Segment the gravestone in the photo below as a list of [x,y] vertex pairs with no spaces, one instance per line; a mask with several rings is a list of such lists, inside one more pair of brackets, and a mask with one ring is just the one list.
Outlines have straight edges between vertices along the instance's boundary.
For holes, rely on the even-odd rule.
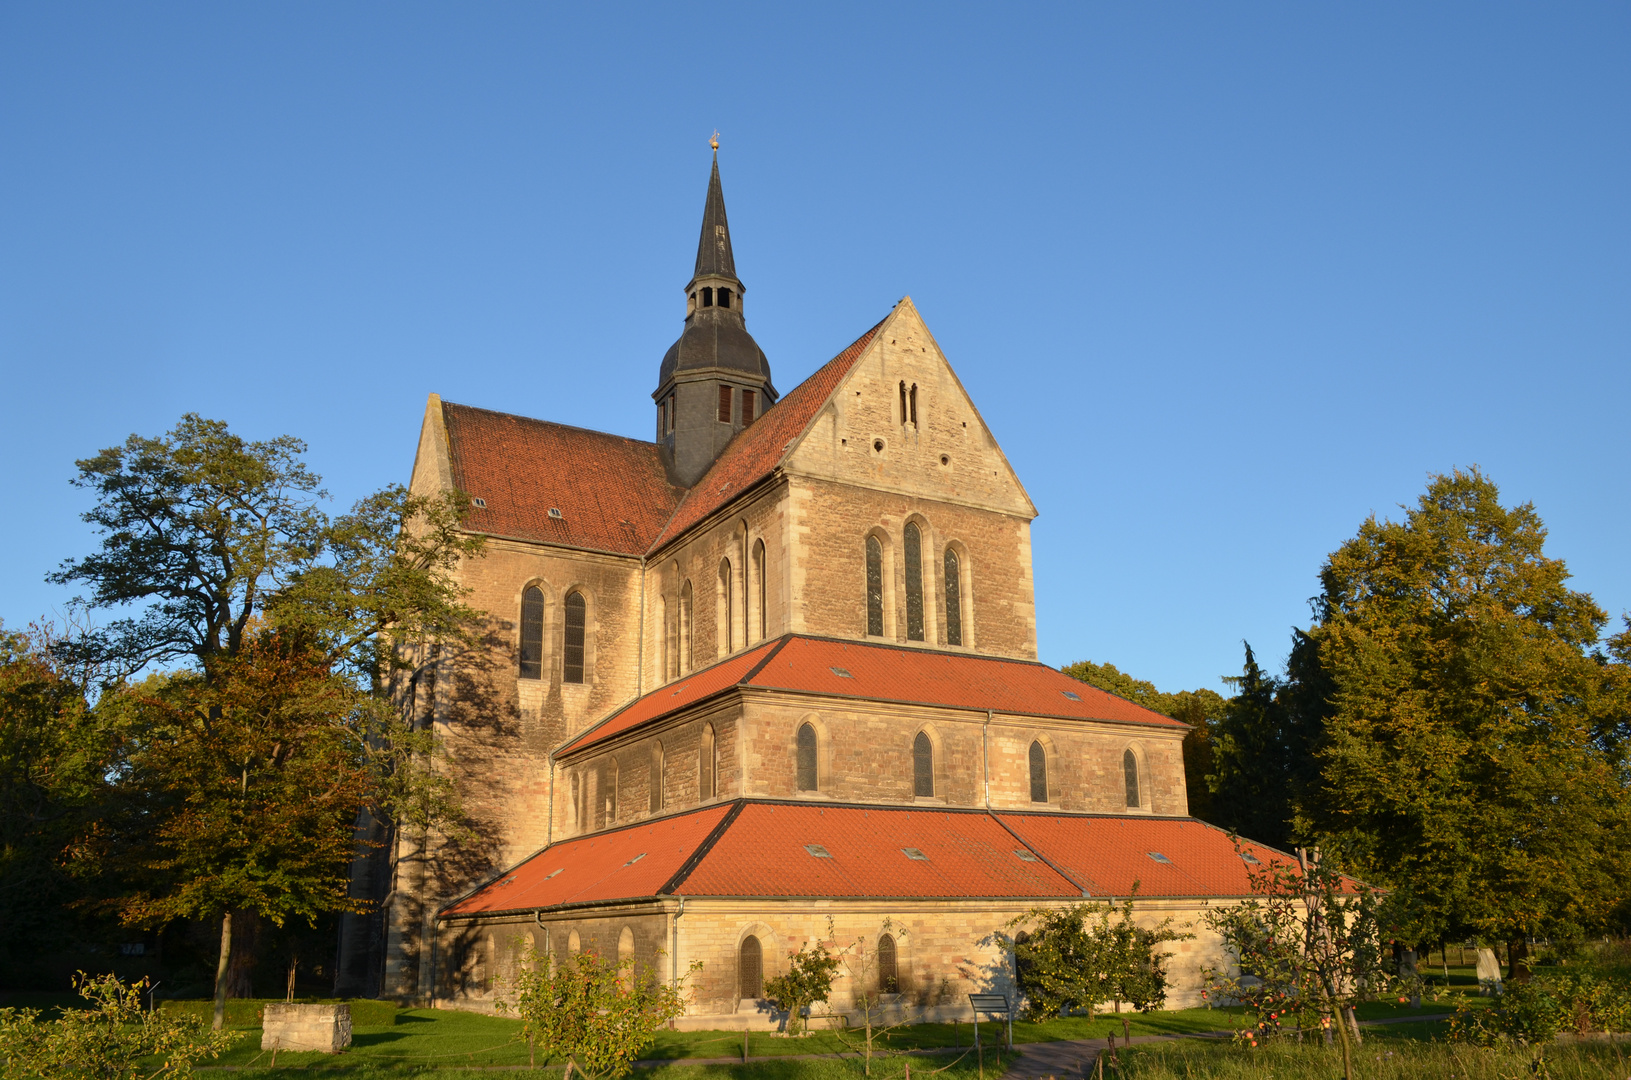
[[350,1046],[352,1039],[352,1026],[348,1003],[307,1004],[269,1003],[264,1008],[261,1050],[317,1051],[325,1053],[338,1053]]
[[1492,949],[1480,947],[1477,951],[1477,965],[1476,970],[1480,994],[1487,996],[1501,994],[1503,990],[1500,965]]

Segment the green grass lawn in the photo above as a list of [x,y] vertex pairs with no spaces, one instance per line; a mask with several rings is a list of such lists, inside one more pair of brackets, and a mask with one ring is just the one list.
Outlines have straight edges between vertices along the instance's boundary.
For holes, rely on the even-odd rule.
[[[1624,1080],[1631,1072],[1631,1048],[1612,1044],[1497,1050],[1371,1036],[1372,1028],[1354,1055],[1355,1075],[1366,1080],[1507,1080],[1535,1076],[1559,1080]],[[1324,1080],[1341,1076],[1340,1051],[1315,1045],[1278,1044],[1251,1051],[1231,1045],[1191,1041],[1134,1047],[1119,1053],[1119,1071],[1107,1069],[1106,1076],[1117,1076],[1119,1080],[1186,1080],[1203,1077],[1213,1080]]]
[[[355,1026],[351,1051],[337,1057],[311,1053],[279,1053],[274,1077],[290,1070],[343,1075],[361,1080],[528,1064],[527,1047],[515,1039],[518,1020],[453,1010],[404,1009],[395,1012],[395,1023]],[[1182,1034],[1231,1029],[1248,1023],[1244,1009],[1193,1009],[1145,1014],[1127,1013],[1057,1019],[1044,1023],[1015,1022],[1013,1030],[1015,1045],[1062,1039],[1100,1038],[1130,1030],[1133,1035]],[[767,1080],[814,1080],[855,1074],[852,1064],[789,1061],[733,1066],[665,1066],[639,1072],[641,1077],[761,1077]],[[713,1058],[741,1059],[744,1033],[716,1031],[674,1032],[662,1031],[641,1055],[646,1060]],[[855,1050],[859,1034],[818,1031],[799,1038],[758,1031],[747,1034],[747,1053],[753,1058],[842,1053]],[[905,1025],[878,1037],[879,1049],[900,1050],[969,1048],[973,1034],[970,1023]],[[259,1049],[260,1028],[242,1025],[239,1044],[212,1065],[232,1066],[260,1073],[271,1066],[271,1055]],[[1442,1031],[1443,1024],[1423,1022],[1367,1029],[1367,1041],[1396,1043],[1425,1038]],[[1361,1008],[1362,1019],[1400,1018],[1446,1012],[1451,1006],[1426,1002],[1420,1011],[1392,1002],[1375,1002]],[[944,1074],[949,1080],[970,1080],[978,1074],[978,1063],[972,1056]],[[1002,1025],[988,1021],[980,1026],[986,1048],[1001,1047]],[[919,1073],[949,1063],[954,1054],[920,1062]]]

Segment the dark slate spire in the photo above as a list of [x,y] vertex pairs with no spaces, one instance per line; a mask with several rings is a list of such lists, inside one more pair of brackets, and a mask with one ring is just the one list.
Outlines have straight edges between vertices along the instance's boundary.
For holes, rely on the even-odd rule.
[[735,279],[736,275],[717,157],[717,148],[715,148],[711,175],[707,193],[694,274],[694,278],[713,276]]
[[745,326],[743,299],[746,289],[737,277],[722,190],[716,143],[694,273],[686,288],[686,312],[683,331],[662,359],[654,399],[657,403],[658,436],[673,482],[686,488],[696,483],[738,430],[751,425],[777,398],[767,358]]

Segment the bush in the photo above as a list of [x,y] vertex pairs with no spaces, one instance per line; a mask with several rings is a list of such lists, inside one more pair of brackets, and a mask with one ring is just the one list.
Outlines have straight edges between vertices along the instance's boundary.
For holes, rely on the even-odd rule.
[[8,1080],[180,1080],[191,1075],[196,1061],[217,1057],[233,1040],[227,1033],[210,1031],[199,1018],[172,1013],[143,1011],[142,1002],[143,984],[126,984],[111,974],[93,978],[81,972],[75,978],[75,989],[91,1007],[59,1009],[57,1018],[47,1020],[38,1009],[0,1009],[0,1074]]
[[1537,975],[1527,984],[1508,984],[1500,1000],[1487,1009],[1472,1009],[1464,1000],[1450,1024],[1450,1040],[1488,1046],[1504,1042],[1535,1044],[1551,1041],[1563,1030],[1584,1034],[1594,1032],[1624,1032],[1631,1028],[1631,980],[1606,976],[1588,968],[1563,968]]
[[[391,1026],[395,1024],[399,1007],[396,1002],[370,999],[348,999],[353,1027]],[[226,1022],[228,1027],[249,1028],[261,1026],[264,1006],[269,1003],[283,1003],[283,998],[261,999],[227,999]],[[162,1011],[197,1017],[209,1022],[213,1016],[213,1000],[173,1000],[161,1001],[159,1007]],[[297,1003],[330,1003],[340,999],[296,998]]]

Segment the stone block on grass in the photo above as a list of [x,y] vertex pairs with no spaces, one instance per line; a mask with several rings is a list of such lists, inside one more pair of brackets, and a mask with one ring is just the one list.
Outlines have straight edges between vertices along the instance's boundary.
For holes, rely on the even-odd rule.
[[349,1004],[343,1003],[302,1004],[270,1003],[264,1007],[261,1050],[316,1051],[326,1053],[338,1053],[348,1048],[352,1040],[352,1027]]

